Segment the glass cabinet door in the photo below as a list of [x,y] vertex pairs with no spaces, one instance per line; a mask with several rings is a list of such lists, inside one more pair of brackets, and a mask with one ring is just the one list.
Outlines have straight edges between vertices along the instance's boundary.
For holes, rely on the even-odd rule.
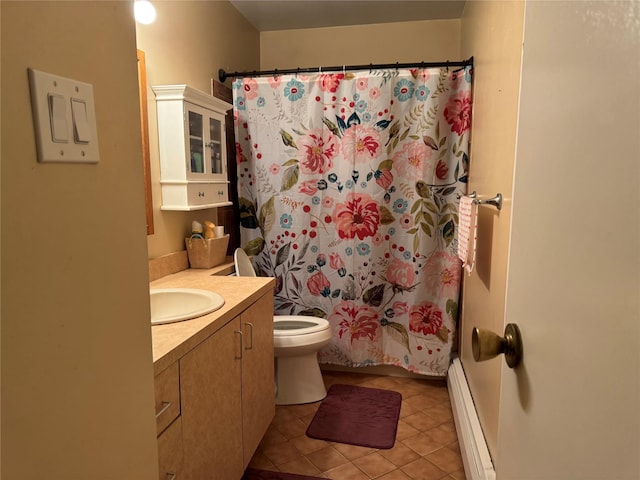
[[211,174],[224,174],[223,166],[224,164],[222,156],[223,155],[222,148],[222,124],[220,120],[216,118],[210,117],[209,119],[209,130],[210,142],[208,146],[210,147],[210,158]]
[[205,147],[203,121],[203,115],[190,109],[188,113],[189,143],[190,164],[189,167],[191,173],[197,173],[204,174],[205,170],[204,145]]

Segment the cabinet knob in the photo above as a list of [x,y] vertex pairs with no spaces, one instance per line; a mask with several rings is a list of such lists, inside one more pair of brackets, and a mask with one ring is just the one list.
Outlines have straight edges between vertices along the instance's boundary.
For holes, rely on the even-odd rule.
[[199,197],[203,197],[205,196],[205,192],[199,191],[198,194]]

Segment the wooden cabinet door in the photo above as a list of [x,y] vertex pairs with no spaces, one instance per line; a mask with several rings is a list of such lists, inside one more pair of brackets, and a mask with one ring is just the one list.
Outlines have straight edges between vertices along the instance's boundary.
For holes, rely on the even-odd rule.
[[182,428],[181,418],[179,416],[158,438],[159,475],[159,480],[167,480],[172,478],[181,479],[183,470],[183,461]]
[[264,296],[241,314],[244,343],[242,367],[242,394],[244,453],[244,466],[246,467],[265,433],[275,413],[274,366],[273,339],[273,295],[271,293]]
[[184,356],[180,361],[180,378],[185,478],[189,480],[215,480],[238,479],[243,475],[243,464],[241,384],[241,360],[240,319],[236,318]]

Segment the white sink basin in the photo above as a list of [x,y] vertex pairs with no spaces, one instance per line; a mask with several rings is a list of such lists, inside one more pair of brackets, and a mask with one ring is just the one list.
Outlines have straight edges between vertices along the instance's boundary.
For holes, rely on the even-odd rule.
[[220,308],[224,305],[224,298],[217,293],[206,290],[183,288],[166,288],[164,289],[150,289],[151,324],[156,325],[177,322],[192,319],[212,312]]

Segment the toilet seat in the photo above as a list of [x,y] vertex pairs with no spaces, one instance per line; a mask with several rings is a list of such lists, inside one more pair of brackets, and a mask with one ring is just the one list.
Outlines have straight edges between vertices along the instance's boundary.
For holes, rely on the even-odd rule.
[[306,316],[284,315],[274,316],[274,336],[296,336],[309,334],[322,331],[329,328],[329,323],[327,320],[315,317]]
[[296,355],[312,346],[316,351],[329,343],[332,335],[329,326],[329,321],[315,317],[295,316],[274,316],[274,347],[276,356],[289,356]]

